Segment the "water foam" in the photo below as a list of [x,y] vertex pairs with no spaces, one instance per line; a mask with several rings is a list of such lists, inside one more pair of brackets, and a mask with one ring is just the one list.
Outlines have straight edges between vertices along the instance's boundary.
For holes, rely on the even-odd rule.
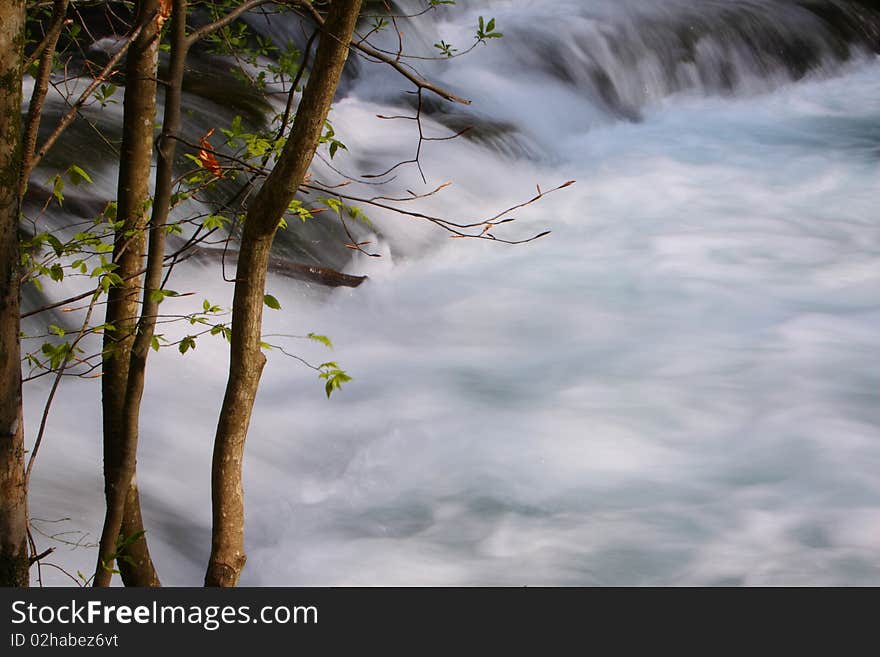
[[[576,128],[578,111],[595,111],[554,77],[535,73],[541,93],[520,107],[506,102],[507,82],[486,83],[499,56],[486,53],[463,65],[459,80],[476,80],[517,125],[553,156],[515,161],[470,141],[432,146],[425,159],[432,180],[456,179],[456,186],[430,204],[456,217],[483,215],[541,185],[577,178],[579,184],[528,209],[509,229],[521,235],[550,226],[553,236],[519,249],[441,238],[432,231],[377,214],[384,260],[353,261],[351,270],[369,272],[373,280],[357,290],[336,290],[330,296],[272,277],[268,286],[285,310],[267,315],[267,333],[328,333],[354,381],[328,403],[312,374],[277,354],[270,356],[253,421],[245,467],[249,563],[242,582],[249,585],[426,584],[875,584],[880,582],[880,430],[876,358],[880,344],[880,242],[876,228],[880,63],[864,58],[829,76],[825,70],[766,94],[725,97],[687,88],[645,107],[640,123],[613,121]],[[139,467],[141,492],[153,550],[166,583],[199,584],[209,548],[209,458],[225,374],[224,346],[205,341],[188,357],[159,353],[147,391]],[[99,424],[93,384],[67,383],[50,425],[50,439],[35,472],[33,514],[43,517],[70,516],[66,527],[97,533],[101,517]],[[351,148],[339,163],[354,165],[357,152],[390,158],[408,142],[389,126],[363,129],[368,116],[381,112],[383,99],[357,89],[334,110],[334,124]],[[189,267],[186,284],[221,302],[231,294],[211,270]],[[547,97],[559,99],[550,116],[572,116],[558,141],[530,121]],[[94,557],[82,549],[61,553],[64,564],[88,570]],[[295,341],[294,349],[314,361],[326,358],[323,347]],[[33,427],[37,401],[32,393],[27,414]]]

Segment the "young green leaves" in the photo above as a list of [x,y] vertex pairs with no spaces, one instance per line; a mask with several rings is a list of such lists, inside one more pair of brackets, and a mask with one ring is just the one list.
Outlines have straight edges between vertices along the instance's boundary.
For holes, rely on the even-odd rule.
[[479,42],[483,42],[488,39],[504,37],[502,32],[495,31],[496,24],[494,18],[489,19],[489,21],[485,22],[484,17],[480,16],[478,20],[478,28],[476,37]]
[[339,368],[337,362],[327,362],[322,364],[318,367],[319,371],[319,378],[326,380],[325,387],[325,392],[328,400],[334,391],[340,389],[343,384],[352,380],[352,378]]

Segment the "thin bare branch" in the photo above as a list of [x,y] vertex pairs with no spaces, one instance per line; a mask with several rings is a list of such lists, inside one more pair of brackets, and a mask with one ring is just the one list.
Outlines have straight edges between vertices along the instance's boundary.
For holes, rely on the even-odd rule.
[[24,195],[33,165],[33,160],[42,113],[54,62],[56,48],[65,20],[69,0],[55,0],[50,26],[43,41],[38,48],[40,60],[30,101],[24,129],[22,146],[23,150],[19,185],[21,197]]
[[36,167],[45,155],[65,130],[75,119],[83,105],[99,85],[108,78],[114,68],[121,59],[135,38],[139,35],[147,22],[137,26],[126,36],[118,49],[99,73],[62,118],[54,130],[35,154],[30,164],[32,168]]
[[[25,472],[24,485],[26,491],[28,489],[31,473],[42,443],[52,403],[68,363],[66,358],[59,367],[42,413],[38,434],[30,454]],[[99,295],[95,292],[92,300],[77,336],[71,344],[69,353],[73,354],[77,346],[86,334],[94,307]]]
[[[510,213],[535,203],[549,194],[570,186],[576,181],[569,181],[547,191],[538,190],[537,195],[528,200],[513,206],[489,218],[466,223],[460,223],[444,218],[408,210],[379,202],[375,199],[348,195],[337,192],[331,192],[341,199],[356,202],[391,211],[398,214],[427,221],[451,233],[451,237],[489,240],[512,245],[523,244],[536,240],[548,235],[551,231],[545,231],[523,240],[508,240],[499,238],[489,232],[492,228],[514,221],[513,217],[501,218]],[[324,193],[330,192],[316,185],[306,184],[305,188]],[[479,232],[467,232],[479,228]]]
[[[442,98],[449,101],[467,105],[471,104],[471,101],[458,96],[440,86],[425,79],[409,68],[396,58],[388,55],[362,41],[352,41],[349,46],[364,54],[390,66],[412,83],[419,89],[424,89],[432,92]],[[324,20],[320,13],[310,2],[296,2],[297,5],[307,12],[318,25],[323,25]]]
[[248,0],[226,14],[214,22],[207,24],[195,30],[188,35],[186,41],[186,47],[187,49],[200,40],[212,33],[232,23],[243,14],[254,8],[274,0]]

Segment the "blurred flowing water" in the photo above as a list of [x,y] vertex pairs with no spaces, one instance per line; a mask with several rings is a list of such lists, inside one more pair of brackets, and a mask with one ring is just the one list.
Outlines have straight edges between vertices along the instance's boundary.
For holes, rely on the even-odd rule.
[[[356,257],[345,270],[372,277],[361,289],[325,291],[273,276],[268,285],[284,310],[266,313],[267,334],[325,333],[335,341],[333,353],[301,340],[289,348],[313,361],[337,360],[355,379],[328,402],[314,374],[276,352],[270,354],[249,438],[245,467],[248,560],[243,585],[880,585],[880,223],[880,63],[875,56],[880,22],[868,3],[662,0],[465,2],[425,24],[403,28],[407,48],[428,48],[438,37],[463,48],[479,15],[495,17],[506,37],[459,60],[420,68],[475,103],[467,109],[431,107],[425,130],[437,137],[472,122],[474,138],[426,143],[422,157],[429,187],[410,166],[390,185],[399,192],[455,183],[422,206],[451,217],[480,219],[571,178],[579,183],[523,210],[500,237],[524,237],[549,228],[553,235],[523,247],[450,239],[414,220],[371,212],[380,259]],[[210,452],[228,366],[224,343],[204,340],[185,358],[171,350],[153,357],[141,432],[139,483],[154,557],[167,584],[200,584],[210,545]],[[100,533],[102,494],[97,383],[65,382],[35,475],[32,510],[43,530]],[[364,63],[330,117],[347,148],[333,162],[345,171],[376,173],[413,154],[416,126],[374,118],[402,111],[407,85],[392,73]],[[185,265],[174,288],[199,295],[165,303],[184,312],[203,298],[228,303],[232,292],[213,268]],[[94,550],[61,546],[57,560],[73,571],[92,567]],[[33,434],[45,389],[28,388],[28,426]],[[95,179],[112,195],[113,171]],[[318,163],[315,175],[334,182],[333,173]],[[65,584],[64,576],[47,570],[47,582]]]

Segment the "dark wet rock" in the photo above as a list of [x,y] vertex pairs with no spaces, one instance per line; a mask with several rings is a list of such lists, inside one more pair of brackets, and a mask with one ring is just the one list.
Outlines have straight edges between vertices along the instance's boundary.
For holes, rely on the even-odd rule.
[[765,2],[714,2],[622,5],[627,9],[610,16],[592,13],[588,4],[580,15],[565,25],[549,18],[545,23],[511,24],[504,29],[513,46],[506,51],[526,70],[540,70],[565,84],[581,89],[601,110],[618,119],[638,120],[640,107],[658,93],[664,96],[696,87],[707,93],[733,94],[748,81],[763,80],[769,91],[783,79],[796,81],[817,70],[827,71],[851,60],[855,55],[880,51],[880,7],[877,2],[849,0],[769,0]]
[[819,17],[844,43],[859,43],[869,48],[875,52],[880,52],[880,3],[875,0],[853,0],[849,2],[829,2],[825,0],[800,0],[800,6]]

